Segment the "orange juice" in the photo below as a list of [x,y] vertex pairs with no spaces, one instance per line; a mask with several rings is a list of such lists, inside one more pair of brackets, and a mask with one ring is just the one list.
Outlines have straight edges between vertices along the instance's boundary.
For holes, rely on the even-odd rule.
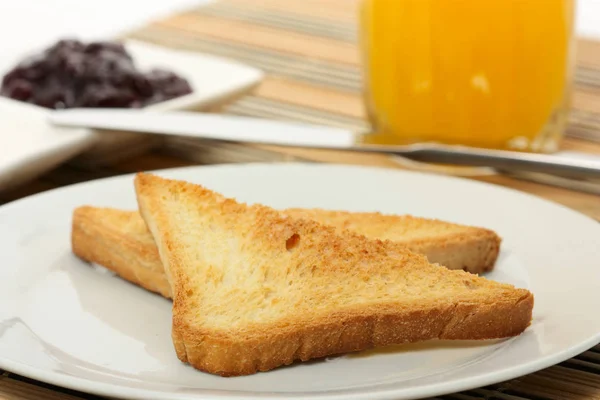
[[365,80],[365,98],[368,111],[376,132],[370,141],[382,143],[438,142],[492,148],[547,152],[555,150],[566,124],[570,86],[574,0],[362,0],[360,12],[360,34]]

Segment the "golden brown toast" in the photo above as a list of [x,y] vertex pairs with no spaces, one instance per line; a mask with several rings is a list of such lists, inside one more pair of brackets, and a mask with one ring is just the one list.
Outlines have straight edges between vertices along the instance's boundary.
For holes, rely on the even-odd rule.
[[[409,249],[427,256],[430,262],[440,264],[452,269],[464,269],[470,272],[479,273],[492,269],[499,251],[500,239],[496,233],[487,229],[410,216],[383,215],[379,213],[335,211],[316,209],[295,209],[282,210],[283,214],[296,218],[311,219],[333,227],[340,233],[346,229],[375,239],[387,239],[403,244]],[[74,210],[72,225],[72,248],[75,254],[83,259],[106,267],[128,281],[169,298],[171,297],[170,289],[155,244],[142,219],[137,211],[125,211],[109,208],[83,206]]]
[[134,211],[125,211],[109,208],[101,208],[85,206],[74,209],[72,222],[71,245],[73,253],[84,260],[103,266],[114,272],[122,278],[128,281],[167,298],[171,298],[171,289],[168,282],[153,239],[139,213]]
[[401,244],[390,241],[373,240],[349,231],[337,232],[334,228],[311,220],[290,218],[273,209],[260,205],[249,206],[224,197],[198,185],[139,173],[135,180],[139,211],[154,239],[173,294],[173,317],[172,336],[178,358],[198,369],[223,376],[243,375],[272,369],[292,362],[394,344],[435,339],[494,339],[518,335],[530,324],[534,297],[529,291],[493,281],[459,270],[451,270],[429,263],[425,257],[408,250]]
[[332,211],[320,209],[305,209],[295,208],[281,211],[286,215],[296,218],[311,219],[333,227],[339,232],[349,230],[372,239],[390,240],[404,245],[409,249],[426,256],[431,263],[438,263],[450,269],[461,269],[474,273],[481,273],[493,269],[499,253],[501,238],[492,230],[442,221],[437,219],[420,218],[409,215],[387,215],[376,212],[360,212]]

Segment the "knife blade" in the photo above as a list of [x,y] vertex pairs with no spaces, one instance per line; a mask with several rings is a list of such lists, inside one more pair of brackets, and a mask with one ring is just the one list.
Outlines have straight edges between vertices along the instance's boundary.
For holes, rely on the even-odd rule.
[[150,134],[185,136],[206,139],[240,142],[342,150],[397,155],[420,161],[475,166],[484,166],[509,171],[521,171],[551,174],[570,178],[589,179],[600,179],[600,161],[585,159],[566,158],[554,155],[476,148],[464,146],[429,143],[406,145],[376,145],[363,143],[366,135],[339,128],[293,122],[287,122],[258,118],[217,114],[183,111],[162,112],[128,109],[69,109],[49,113],[49,122],[57,126],[84,127],[105,130],[127,131]]

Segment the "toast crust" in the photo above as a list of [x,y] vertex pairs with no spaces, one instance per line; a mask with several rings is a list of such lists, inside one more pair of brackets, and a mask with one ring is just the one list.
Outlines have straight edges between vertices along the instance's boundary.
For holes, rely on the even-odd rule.
[[[437,339],[446,340],[480,340],[504,338],[519,335],[529,324],[534,297],[525,293],[516,303],[506,303],[498,305],[489,305],[483,309],[471,304],[460,304],[432,310],[419,310],[400,313],[393,309],[388,313],[384,310],[345,310],[343,314],[329,316],[313,326],[300,326],[285,324],[265,329],[264,333],[242,338],[209,331],[199,332],[179,320],[173,328],[173,341],[179,359],[202,371],[226,377],[246,375],[268,371],[281,366],[289,365],[296,361],[306,361],[317,358],[365,350],[377,347]],[[503,318],[507,325],[501,326],[496,322]]]
[[[83,206],[74,210],[72,222],[71,245],[74,254],[85,261],[101,265],[114,272],[122,278],[147,290],[157,293],[166,298],[171,298],[171,289],[159,257],[158,250],[144,223],[141,218],[131,218],[131,212]],[[110,223],[102,221],[107,211],[111,213]]]
[[[178,358],[200,370],[224,376],[246,375],[302,360],[381,346],[434,339],[455,339],[474,340],[503,338],[518,335],[528,327],[532,318],[533,296],[529,291],[490,281],[462,271],[452,271],[429,263],[426,258],[390,241],[371,240],[349,231],[339,235],[334,229],[311,220],[292,219],[261,205],[245,206],[196,185],[168,180],[145,174],[137,174],[135,184],[140,212],[155,240],[173,295],[173,316],[172,337]],[[290,304],[291,296],[262,299],[256,315],[228,322],[228,313],[238,311],[243,301],[228,305],[229,298],[224,293],[213,290],[211,296],[221,296],[225,308],[212,314],[201,296],[210,296],[203,286],[221,285],[225,277],[217,264],[213,265],[209,257],[220,257],[219,248],[214,255],[199,252],[205,261],[199,261],[189,247],[205,246],[209,243],[188,242],[181,223],[198,222],[187,214],[168,211],[171,204],[185,203],[186,199],[194,199],[187,205],[208,221],[204,229],[236,235],[240,242],[233,245],[250,258],[243,261],[265,275],[290,273],[291,265],[300,277],[311,273],[310,282],[303,286],[300,301]],[[398,276],[406,277],[426,292],[426,296],[411,293],[412,287],[403,292],[402,301],[365,301],[369,296],[353,296],[349,285],[355,285],[361,294],[371,283],[381,289],[388,281],[393,285]],[[278,260],[279,268],[262,267],[263,259],[255,254],[265,254]],[[460,294],[449,302],[443,290],[448,284]],[[196,268],[203,268],[202,289],[193,282]],[[220,238],[215,232],[215,243],[226,247],[231,237]],[[263,292],[267,284],[258,284],[254,291]],[[298,238],[287,248],[288,243],[296,234]],[[323,291],[319,285],[324,282],[329,285]],[[429,286],[417,283],[426,278]],[[245,303],[253,299],[251,292]],[[331,288],[332,281],[339,290]]]

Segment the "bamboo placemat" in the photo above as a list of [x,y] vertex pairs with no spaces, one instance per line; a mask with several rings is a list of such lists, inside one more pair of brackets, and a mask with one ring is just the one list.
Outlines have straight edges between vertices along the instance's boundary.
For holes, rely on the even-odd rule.
[[[268,77],[254,93],[218,111],[230,114],[298,121],[339,127],[361,132],[369,129],[361,97],[362,83],[357,45],[356,0],[299,1],[265,0],[227,0],[213,3],[154,23],[128,35],[134,38],[183,49],[202,52],[235,59],[264,70]],[[600,56],[600,43],[580,39],[577,43],[577,64],[574,96],[565,146],[578,150],[581,141],[597,143],[600,150]],[[230,162],[264,160],[279,160],[284,153],[288,159],[302,159],[304,153],[297,149],[286,149],[269,146],[254,146],[195,140],[187,138],[166,139],[162,147],[174,155],[196,162]],[[600,184],[562,180],[543,176],[521,174],[519,178],[565,187],[598,195],[600,191]],[[397,157],[395,161],[408,168],[431,170],[431,166]]]
[[[361,79],[356,42],[356,0],[224,0],[158,21],[127,34],[131,37],[172,47],[218,55],[238,60],[262,69],[267,73],[266,79],[255,92],[217,110],[224,113],[317,123],[359,130],[368,129],[360,96]],[[352,155],[342,152],[284,148],[274,146],[250,145],[173,138],[163,143],[161,149],[117,164],[98,167],[63,166],[16,190],[0,195],[0,204],[31,194],[77,182],[138,171],[198,164],[232,162],[306,160],[318,162],[337,162],[396,167],[395,161],[376,155]],[[446,400],[559,400],[600,399],[600,344],[572,359],[533,374],[491,386],[436,398]],[[579,39],[577,46],[577,67],[573,105],[565,148],[600,154],[600,43]],[[67,399],[101,399],[94,396],[48,385],[0,370],[0,400]],[[521,189],[565,204],[600,220],[600,198],[593,195],[492,175],[477,179]]]
[[[135,38],[170,46],[232,58],[264,70],[268,75],[267,80],[254,95],[230,105],[225,111],[229,113],[306,121],[360,130],[368,129],[360,93],[362,85],[357,44],[356,8],[357,0],[290,1],[274,0],[226,0],[198,8],[155,23],[129,35]],[[579,39],[576,46],[577,64],[574,95],[568,137],[600,142],[600,42]]]

